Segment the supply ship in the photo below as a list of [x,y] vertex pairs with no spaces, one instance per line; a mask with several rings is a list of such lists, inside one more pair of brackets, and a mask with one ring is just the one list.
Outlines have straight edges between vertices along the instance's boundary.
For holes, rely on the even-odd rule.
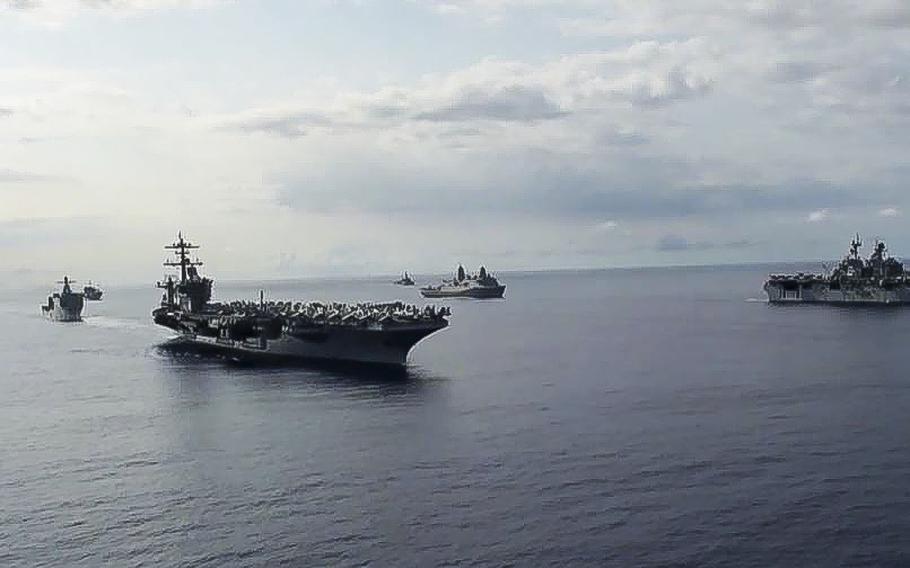
[[54,321],[63,322],[78,322],[82,320],[82,313],[84,306],[84,297],[83,293],[73,292],[70,284],[76,283],[66,276],[58,283],[63,285],[61,292],[54,292],[48,298],[47,303],[41,306],[43,314]]
[[179,269],[179,281],[170,276],[156,286],[164,290],[161,305],[152,312],[155,323],[176,331],[178,335],[172,342],[215,349],[242,357],[354,362],[400,366],[406,364],[408,353],[419,341],[448,325],[449,309],[432,306],[419,307],[398,302],[377,303],[365,302],[355,304],[311,302],[265,301],[261,291],[259,301],[211,302],[213,280],[199,274],[198,268],[203,262],[190,259],[190,251],[200,248],[178,235],[177,241],[164,248],[174,252],[176,259],[165,262],[165,266]]
[[100,286],[90,281],[88,284],[83,287],[83,294],[86,300],[93,301],[101,301],[103,297],[103,291]]
[[868,260],[859,256],[862,242],[858,234],[852,241],[847,255],[831,270],[821,273],[771,274],[763,286],[771,303],[821,303],[855,305],[896,305],[910,303],[910,276],[900,261],[888,255],[886,243],[877,240]]
[[499,282],[494,276],[486,271],[485,267],[481,266],[478,274],[467,274],[463,266],[459,265],[454,278],[450,280],[445,280],[438,286],[427,286],[419,290],[424,297],[431,298],[464,297],[471,298],[502,298],[506,287]]

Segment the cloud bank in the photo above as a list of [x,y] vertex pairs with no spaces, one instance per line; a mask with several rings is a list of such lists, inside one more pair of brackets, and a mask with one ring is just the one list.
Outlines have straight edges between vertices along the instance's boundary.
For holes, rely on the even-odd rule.
[[[838,253],[844,235],[869,229],[910,250],[910,233],[898,223],[906,204],[910,55],[910,4],[895,0],[793,0],[642,2],[627,0],[451,0],[378,5],[353,1],[291,5],[278,22],[269,8],[254,2],[154,0],[7,0],[9,10],[0,25],[48,45],[64,64],[51,68],[22,44],[15,64],[0,68],[0,133],[11,150],[0,159],[0,191],[16,197],[6,217],[19,220],[51,211],[54,216],[129,218],[147,229],[180,222],[199,223],[191,211],[207,210],[203,234],[264,271],[357,269],[398,271],[400,263],[446,268],[454,258],[491,257],[522,267],[703,262],[825,257]],[[86,41],[89,28],[131,55],[119,59],[116,49],[68,59],[66,48]],[[392,33],[404,20],[409,31],[431,35],[438,50],[432,60]],[[182,27],[192,31],[177,51],[159,39]],[[106,36],[105,26],[116,20],[136,37]],[[255,247],[282,241],[273,258],[257,259]],[[228,244],[243,226],[257,245]],[[67,194],[66,179],[83,187],[78,201]],[[294,49],[314,35],[320,50]],[[329,60],[318,76],[309,71],[322,56]],[[440,246],[414,246],[417,233]],[[53,23],[53,33],[34,23]]]

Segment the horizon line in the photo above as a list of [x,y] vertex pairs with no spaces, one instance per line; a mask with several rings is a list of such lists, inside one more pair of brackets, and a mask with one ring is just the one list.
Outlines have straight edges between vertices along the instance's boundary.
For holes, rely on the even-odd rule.
[[[835,260],[804,259],[800,260],[776,261],[755,261],[681,264],[658,264],[573,267],[553,267],[489,270],[492,274],[514,274],[573,273],[641,270],[658,270],[755,267],[774,265],[786,265],[806,263],[820,263],[831,262]],[[262,278],[241,277],[237,278],[213,278],[218,282],[234,284],[243,284],[275,282],[313,281],[373,280],[383,278],[394,278],[400,274],[397,272],[377,272],[373,273],[345,274],[332,275],[328,274],[315,275],[273,276]],[[154,284],[154,282],[143,282],[136,280],[125,280],[123,281],[110,281],[104,285],[123,288],[136,288]],[[407,271],[414,276],[439,276],[449,273],[436,271],[428,272],[412,271]],[[0,275],[22,273],[22,269],[16,270],[0,270]],[[51,270],[35,270],[34,273],[55,273]],[[6,287],[0,284],[0,288],[15,289],[15,286]],[[25,287],[30,288],[40,284],[32,284]]]

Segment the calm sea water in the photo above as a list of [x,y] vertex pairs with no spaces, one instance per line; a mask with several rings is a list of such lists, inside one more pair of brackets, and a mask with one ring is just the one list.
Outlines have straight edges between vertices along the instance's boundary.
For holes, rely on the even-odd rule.
[[[453,301],[452,327],[418,345],[403,376],[293,368],[255,368],[156,350],[167,334],[151,326],[148,313],[159,297],[155,289],[109,289],[105,302],[89,304],[85,323],[51,324],[38,314],[44,290],[0,300],[0,566],[431,566],[435,565],[782,566],[910,566],[910,374],[907,369],[910,309],[841,309],[829,307],[775,307],[759,301],[765,268],[638,270],[508,275],[505,301]],[[416,299],[417,292],[378,281],[267,283],[267,293],[277,299]],[[218,284],[216,296],[255,298],[258,287]]]

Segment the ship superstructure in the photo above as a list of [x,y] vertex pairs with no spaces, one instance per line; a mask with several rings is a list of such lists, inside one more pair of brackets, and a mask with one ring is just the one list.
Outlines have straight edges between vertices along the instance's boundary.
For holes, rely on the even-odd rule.
[[910,275],[899,260],[888,255],[886,243],[877,240],[868,259],[863,259],[859,252],[864,243],[857,234],[852,241],[848,253],[833,269],[820,273],[771,274],[763,287],[771,303],[902,304],[910,303]]
[[474,298],[502,298],[506,287],[502,284],[481,265],[478,274],[467,274],[463,266],[459,265],[455,275],[452,279],[443,281],[440,285],[421,287],[420,291],[423,296],[429,298],[461,297]]
[[63,322],[77,322],[82,320],[82,314],[85,299],[83,293],[79,292],[73,292],[71,286],[75,281],[70,280],[68,276],[64,276],[63,280],[57,283],[62,284],[62,288],[60,292],[54,292],[48,297],[47,302],[41,306],[43,314],[54,321]]
[[398,302],[375,303],[365,302],[351,304],[332,302],[265,301],[261,292],[259,301],[211,302],[213,281],[199,274],[200,260],[190,260],[189,252],[199,248],[178,235],[178,240],[166,248],[175,252],[176,259],[166,262],[165,266],[180,268],[179,280],[169,277],[157,286],[165,291],[160,306],[152,312],[155,323],[179,332],[177,340],[243,355],[404,365],[410,350],[422,339],[448,325],[449,309],[431,306],[419,307]]

